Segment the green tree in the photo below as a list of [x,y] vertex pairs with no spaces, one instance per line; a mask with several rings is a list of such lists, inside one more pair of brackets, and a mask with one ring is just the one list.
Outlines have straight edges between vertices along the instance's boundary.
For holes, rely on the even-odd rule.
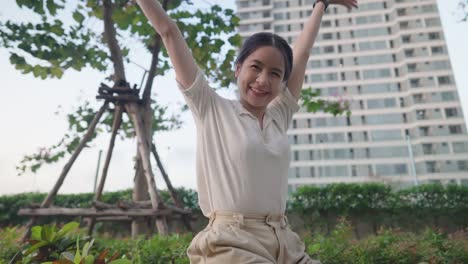
[[[155,76],[164,75],[170,67],[167,53],[161,39],[153,29],[135,2],[130,0],[77,0],[70,2],[63,0],[15,0],[18,6],[35,15],[33,21],[0,21],[0,46],[7,49],[10,54],[10,61],[22,74],[31,74],[40,79],[56,78],[60,79],[67,70],[79,71],[85,68],[91,68],[103,73],[103,81],[111,82],[112,86],[131,88],[124,67],[131,62],[133,46],[128,45],[126,40],[131,39],[145,47],[150,59],[148,69],[145,73],[146,80],[140,91],[136,89],[139,95],[138,110],[143,116],[143,127],[146,142],[151,143],[155,131],[165,131],[177,128],[181,125],[177,114],[168,114],[167,107],[161,105],[151,97]],[[217,4],[203,10],[194,8],[191,0],[159,0],[177,23],[190,47],[197,63],[206,74],[221,87],[228,87],[234,77],[231,65],[235,55],[235,50],[241,43],[241,37],[234,32],[239,20],[231,9],[224,9]],[[69,129],[58,143],[49,147],[42,148],[36,153],[25,156],[18,167],[19,174],[29,171],[35,172],[45,164],[56,162],[74,152],[90,126],[98,110],[92,107],[88,101],[77,108],[75,112],[68,114]],[[303,89],[303,105],[308,111],[315,112],[322,110],[336,115],[344,112],[350,105],[342,98],[332,101],[317,99],[321,94],[310,89]],[[134,200],[148,200],[141,154],[136,152]],[[90,135],[92,141],[101,132],[111,132],[115,118],[121,110],[117,104],[112,104],[112,111],[105,113],[94,134]],[[123,118],[119,135],[123,138],[135,137],[135,121]],[[102,30],[97,33],[93,27],[97,22]],[[225,39],[229,42],[226,46]]]
[[[23,74],[31,74],[40,79],[61,78],[66,70],[79,70],[90,68],[104,73],[102,81],[113,83],[109,86],[131,88],[124,67],[131,62],[132,47],[125,44],[127,39],[131,39],[145,47],[150,59],[148,69],[145,73],[146,81],[138,92],[139,100],[135,106],[142,115],[144,135],[147,142],[151,143],[155,131],[171,130],[180,126],[177,114],[168,114],[167,107],[161,105],[151,98],[155,77],[166,73],[170,69],[167,53],[160,38],[150,25],[140,9],[133,0],[78,0],[70,2],[63,0],[17,0],[16,4],[27,13],[34,13],[34,18],[29,21],[0,21],[0,46],[7,49],[10,54],[10,63]],[[199,66],[205,71],[209,78],[226,87],[232,82],[233,75],[231,64],[235,55],[235,49],[240,45],[241,37],[234,32],[239,20],[231,9],[225,9],[217,5],[197,10],[191,0],[161,0],[161,3],[177,23],[188,43]],[[55,162],[74,152],[91,123],[98,110],[86,102],[77,108],[76,112],[68,114],[69,130],[57,144],[41,149],[36,153],[25,156],[18,167],[20,173],[30,170],[34,172],[45,164]],[[136,163],[134,199],[139,200],[147,199],[146,181],[143,175],[142,156],[137,152]],[[114,117],[120,110],[117,104],[111,104],[112,111],[106,112],[91,139],[95,139],[99,132],[111,131]],[[121,138],[135,137],[135,121],[123,118],[120,131]],[[101,25],[102,31],[96,32],[93,26],[97,23]],[[226,38],[230,45],[225,45]]]
[[458,18],[460,22],[466,22],[468,18],[468,0],[459,0],[458,6],[456,11]]

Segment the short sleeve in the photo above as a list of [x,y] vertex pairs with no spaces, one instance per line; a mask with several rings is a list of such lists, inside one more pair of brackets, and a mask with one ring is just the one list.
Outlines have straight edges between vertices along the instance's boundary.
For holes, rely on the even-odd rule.
[[269,104],[268,109],[272,114],[274,118],[282,127],[285,133],[289,127],[293,114],[299,110],[300,106],[292,95],[287,87]]
[[217,95],[208,83],[202,70],[198,69],[195,81],[188,89],[184,89],[180,83],[177,84],[183,95],[185,100],[195,119],[202,120],[206,113],[209,107],[213,105],[214,100]]

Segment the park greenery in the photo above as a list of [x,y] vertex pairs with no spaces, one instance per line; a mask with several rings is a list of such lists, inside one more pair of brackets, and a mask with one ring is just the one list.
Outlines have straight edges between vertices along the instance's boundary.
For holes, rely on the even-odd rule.
[[[189,245],[192,238],[192,234],[175,234],[168,236],[155,235],[149,238],[140,237],[136,239],[110,239],[104,236],[99,236],[95,238],[86,237],[84,231],[74,229],[79,223],[71,222],[58,229],[53,225],[34,226],[31,240],[22,245],[17,239],[24,230],[20,228],[8,228],[0,229],[0,264],[7,263],[107,263],[111,264],[128,263],[156,263],[160,264],[175,263],[190,263],[185,252]],[[439,231],[428,229],[418,234],[403,232],[397,229],[381,229],[378,233],[359,240],[353,238],[352,226],[343,219],[329,235],[307,233],[303,236],[308,254],[314,259],[318,259],[325,264],[360,263],[429,263],[460,264],[468,262],[468,232],[462,231],[449,235]]]

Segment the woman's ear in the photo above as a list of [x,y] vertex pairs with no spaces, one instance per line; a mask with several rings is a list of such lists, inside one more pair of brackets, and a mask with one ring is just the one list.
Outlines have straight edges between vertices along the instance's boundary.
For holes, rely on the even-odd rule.
[[240,73],[241,68],[241,64],[239,63],[235,65],[235,78],[239,78],[238,77]]

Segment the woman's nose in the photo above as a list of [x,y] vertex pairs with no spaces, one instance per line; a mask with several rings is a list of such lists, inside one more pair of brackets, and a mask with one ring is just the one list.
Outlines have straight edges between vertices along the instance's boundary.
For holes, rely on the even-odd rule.
[[269,78],[267,73],[261,72],[257,77],[256,81],[261,85],[267,85],[269,81]]

